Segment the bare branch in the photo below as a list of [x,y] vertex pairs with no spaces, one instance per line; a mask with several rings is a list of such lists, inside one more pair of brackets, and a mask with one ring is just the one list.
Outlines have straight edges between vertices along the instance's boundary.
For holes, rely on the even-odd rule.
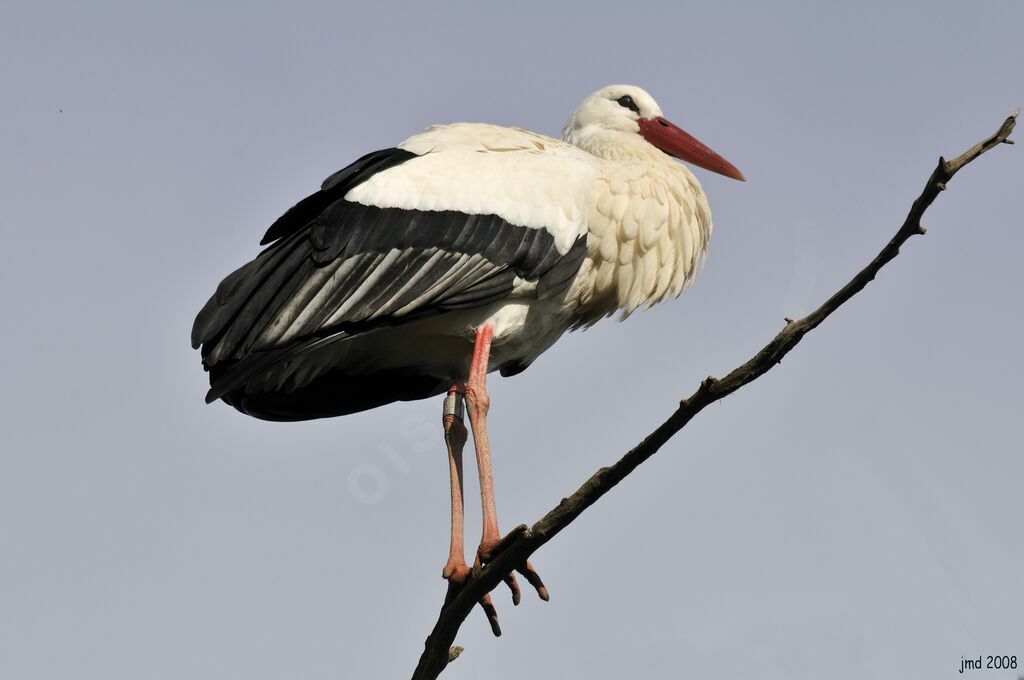
[[437,678],[451,659],[450,650],[460,626],[483,595],[495,588],[504,576],[565,528],[577,517],[658,450],[704,408],[730,394],[769,371],[813,329],[867,285],[886,264],[898,255],[900,247],[913,236],[926,233],[919,220],[956,172],[987,151],[1003,143],[1013,143],[1008,138],[1015,126],[1019,110],[1005,120],[998,131],[950,161],[941,158],[919,197],[914,201],[906,218],[894,236],[870,263],[818,308],[802,319],[794,320],[787,318],[785,327],[752,358],[720,379],[707,377],[692,395],[683,400],[667,420],[613,465],[600,469],[575,492],[561,502],[531,527],[521,525],[515,529],[501,550],[483,569],[474,572],[456,592],[449,592],[433,630],[425,642],[425,649],[413,674],[413,680],[432,680]]

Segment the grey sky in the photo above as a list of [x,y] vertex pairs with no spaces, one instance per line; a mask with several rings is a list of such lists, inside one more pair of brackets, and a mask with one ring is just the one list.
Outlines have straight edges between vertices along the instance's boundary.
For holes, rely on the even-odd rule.
[[[650,90],[670,118],[734,162],[750,179],[745,185],[700,172],[716,219],[710,259],[697,284],[678,301],[565,338],[521,377],[493,380],[492,434],[499,516],[504,528],[536,518],[645,434],[709,373],[720,374],[746,359],[790,317],[807,312],[873,256],[902,219],[941,153],[956,154],[989,132],[1024,99],[1024,3],[1010,2],[901,4],[731,3],[398,4],[331,2],[301,5],[177,3],[5,3],[0,10],[0,268],[3,448],[0,454],[0,677],[13,679],[396,678],[410,673],[442,599],[449,496],[437,400],[404,404],[342,419],[300,424],[267,424],[203,402],[205,376],[187,340],[193,316],[222,276],[255,253],[265,226],[329,174],[364,152],[392,145],[430,123],[477,119],[555,134],[581,99],[600,85],[629,81]],[[496,641],[476,611],[458,639],[468,649],[444,677],[869,678],[956,677],[962,655],[1024,654],[1020,352],[1024,328],[1020,289],[1024,148],[999,148],[959,175],[925,218],[928,229],[864,293],[811,335],[777,371],[704,413],[657,456],[534,558],[553,595],[548,605],[529,595],[514,611],[505,591],[495,595],[506,635]],[[480,513],[469,483],[468,543],[476,544]]]

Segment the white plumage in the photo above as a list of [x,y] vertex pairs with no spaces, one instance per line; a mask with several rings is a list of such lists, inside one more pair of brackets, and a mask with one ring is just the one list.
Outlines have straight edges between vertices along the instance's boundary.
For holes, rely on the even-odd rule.
[[678,295],[694,278],[705,255],[712,228],[710,210],[700,184],[692,172],[643,140],[628,152],[619,146],[591,144],[589,152],[571,143],[579,131],[567,127],[564,141],[515,128],[466,123],[433,127],[398,144],[420,157],[378,173],[346,194],[346,200],[373,206],[414,210],[452,210],[470,214],[495,214],[515,225],[549,231],[560,253],[566,253],[578,236],[587,235],[587,257],[558,313],[565,316],[570,326],[587,324],[618,310],[628,313]]
[[369,205],[417,210],[452,210],[469,214],[495,214],[515,225],[550,230],[561,253],[567,252],[577,237],[586,233],[587,205],[598,171],[589,155],[561,141],[517,129],[483,124],[463,123],[433,127],[402,142],[397,147],[415,153],[418,157],[377,174],[347,193],[345,199]]

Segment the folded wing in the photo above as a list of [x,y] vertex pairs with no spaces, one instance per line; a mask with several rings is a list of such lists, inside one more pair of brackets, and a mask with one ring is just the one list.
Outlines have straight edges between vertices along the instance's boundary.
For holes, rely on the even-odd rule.
[[272,245],[226,278],[198,315],[192,333],[193,346],[202,348],[204,365],[211,373],[210,402],[285,362],[301,361],[303,355],[383,325],[394,325],[456,309],[482,306],[519,295],[545,297],[559,294],[572,282],[586,252],[586,181],[587,164],[570,154],[538,147],[546,138],[489,126],[466,125],[437,128],[406,141],[401,147],[367,155],[324,181],[321,190],[300,202],[270,227],[263,241]]

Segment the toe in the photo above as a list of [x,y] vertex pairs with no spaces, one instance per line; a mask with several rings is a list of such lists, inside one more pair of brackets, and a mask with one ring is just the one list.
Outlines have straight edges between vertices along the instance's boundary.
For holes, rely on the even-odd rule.
[[505,583],[507,584],[511,592],[513,605],[518,606],[521,600],[521,591],[514,573],[509,572],[504,578]]
[[499,638],[501,635],[501,630],[496,610],[489,594],[485,594],[479,602],[487,618],[494,636]]
[[524,576],[524,577],[536,591],[541,599],[545,601],[549,601],[549,594],[547,589],[544,585],[539,575],[530,562],[526,561],[521,566],[517,567],[517,571]]

